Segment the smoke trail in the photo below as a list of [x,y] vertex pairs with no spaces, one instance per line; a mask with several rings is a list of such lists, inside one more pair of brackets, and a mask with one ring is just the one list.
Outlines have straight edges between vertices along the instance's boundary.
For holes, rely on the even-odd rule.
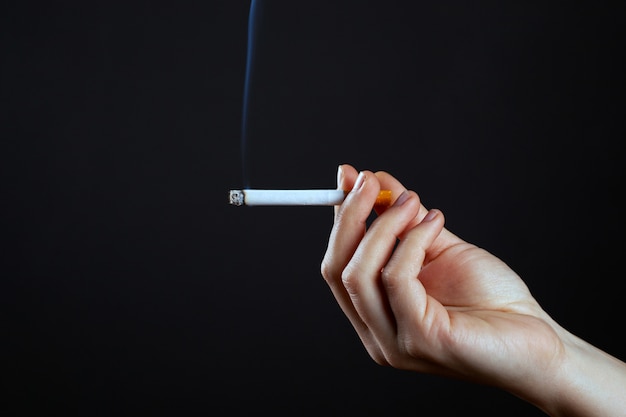
[[250,183],[249,173],[250,169],[250,140],[249,123],[251,100],[251,89],[255,56],[257,34],[259,17],[258,12],[258,0],[252,0],[250,6],[248,24],[248,37],[245,75],[241,133],[241,148],[242,174],[243,184],[244,188],[250,188]]

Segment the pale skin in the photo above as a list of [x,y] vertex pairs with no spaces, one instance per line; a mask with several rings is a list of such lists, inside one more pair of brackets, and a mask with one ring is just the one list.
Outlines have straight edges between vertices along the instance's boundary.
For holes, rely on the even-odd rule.
[[[355,329],[368,353],[376,363],[401,369],[440,375],[498,387],[530,402],[550,416],[626,416],[626,363],[571,334],[552,319],[535,300],[521,278],[502,261],[490,253],[459,238],[444,227],[444,214],[440,211],[426,209],[415,192],[406,190],[398,180],[386,172],[357,171],[352,165],[339,166],[338,188],[350,191],[345,201],[335,208],[335,219],[321,268],[322,274],[341,308]],[[367,220],[373,210],[376,196],[381,189],[391,190],[396,202],[387,209],[376,209],[378,215],[368,228]]]

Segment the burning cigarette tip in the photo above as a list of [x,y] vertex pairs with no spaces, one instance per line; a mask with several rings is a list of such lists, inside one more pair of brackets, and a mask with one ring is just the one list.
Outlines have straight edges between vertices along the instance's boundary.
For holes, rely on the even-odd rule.
[[240,190],[230,190],[229,195],[229,204],[237,206],[240,206],[244,204],[244,195],[242,191]]

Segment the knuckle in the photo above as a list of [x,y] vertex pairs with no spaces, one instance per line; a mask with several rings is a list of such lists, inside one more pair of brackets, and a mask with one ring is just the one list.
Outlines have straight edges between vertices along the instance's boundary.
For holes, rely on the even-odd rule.
[[388,291],[392,291],[396,289],[399,285],[399,275],[396,270],[392,267],[385,267],[381,273],[381,280],[384,286]]
[[349,294],[353,295],[358,293],[359,283],[358,274],[351,268],[346,268],[341,275],[341,280],[344,287],[345,287]]
[[419,344],[412,338],[403,338],[400,343],[400,345],[407,356],[414,358],[419,358],[422,354],[419,348]]
[[406,336],[402,337],[402,335],[399,339],[398,344],[403,355],[408,358],[420,360],[428,360],[426,353],[423,348],[422,343],[416,337]]
[[334,271],[333,273],[334,268],[331,265],[330,261],[326,258],[324,258],[321,263],[321,267],[320,268],[321,274],[326,281],[329,282],[331,281],[333,276],[334,276]]

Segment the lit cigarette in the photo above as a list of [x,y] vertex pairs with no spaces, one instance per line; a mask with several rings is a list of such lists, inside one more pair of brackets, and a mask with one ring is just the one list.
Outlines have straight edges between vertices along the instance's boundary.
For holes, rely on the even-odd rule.
[[[280,206],[329,206],[340,205],[344,200],[347,194],[346,191],[335,189],[245,189],[241,190],[230,190],[229,195],[229,204],[237,206],[265,206],[269,205]],[[378,195],[374,205],[385,207],[391,205],[392,192],[388,190],[381,190]]]

